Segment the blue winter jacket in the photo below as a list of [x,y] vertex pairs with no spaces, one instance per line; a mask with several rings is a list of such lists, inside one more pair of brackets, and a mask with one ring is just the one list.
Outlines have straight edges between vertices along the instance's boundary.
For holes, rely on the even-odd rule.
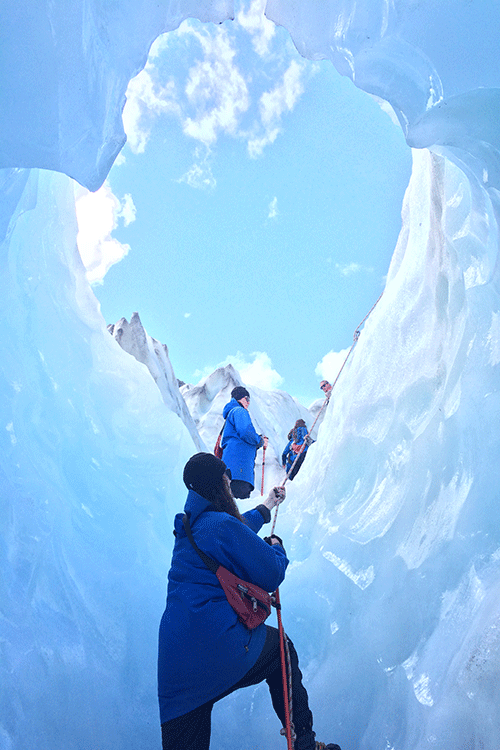
[[232,479],[242,480],[250,483],[253,490],[254,486],[254,466],[257,449],[263,444],[263,439],[254,429],[249,412],[233,398],[223,409],[223,415],[226,421],[221,442],[223,453],[222,459],[231,472]]
[[[262,650],[266,635],[265,622],[253,630],[248,630],[239,620],[228,602],[216,576],[204,564],[186,536],[182,521],[183,513],[178,513],[175,519],[176,537],[168,580],[167,605],[161,621],[159,634],[158,687],[161,723],[182,715],[219,696],[242,678],[255,663]],[[239,577],[253,583],[270,592],[274,591],[283,581],[288,560],[282,546],[266,544],[257,534],[264,522],[263,514],[257,508],[243,514],[245,524],[227,513],[214,511],[211,503],[190,489],[184,509],[189,518],[193,536],[199,548]],[[270,515],[265,507],[260,506],[269,521]]]
[[[291,447],[294,442],[293,436],[285,448],[282,455],[282,464],[288,473],[297,455],[291,448]],[[308,432],[308,428],[305,426],[299,426],[293,429],[296,431],[296,439],[295,441],[297,445],[302,445]],[[301,451],[301,455],[305,455],[309,447],[306,443],[305,448]]]

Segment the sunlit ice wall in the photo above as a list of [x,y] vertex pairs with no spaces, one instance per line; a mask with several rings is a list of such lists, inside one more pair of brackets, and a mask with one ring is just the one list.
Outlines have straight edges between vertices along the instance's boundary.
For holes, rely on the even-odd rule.
[[[426,151],[414,152],[414,167],[403,210],[403,227],[390,269],[384,295],[367,323],[320,430],[318,441],[289,493],[290,505],[281,522],[292,536],[294,565],[283,590],[301,633],[301,649],[310,655],[312,691],[328,726],[331,705],[356,734],[340,732],[342,740],[363,748],[382,747],[412,748],[437,747],[495,747],[498,688],[497,590],[499,581],[498,468],[494,458],[499,449],[498,342],[498,284],[495,261],[498,239],[494,208],[481,192],[475,197],[466,176],[451,163]],[[309,583],[310,609],[302,593]]]

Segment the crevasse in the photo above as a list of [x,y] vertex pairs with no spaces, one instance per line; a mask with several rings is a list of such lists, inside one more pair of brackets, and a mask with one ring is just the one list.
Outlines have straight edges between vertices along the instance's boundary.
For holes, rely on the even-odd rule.
[[[288,29],[301,55],[328,59],[358,86],[390,103],[414,152],[413,173],[403,206],[403,226],[390,267],[384,296],[366,325],[280,521],[293,563],[281,597],[287,601],[287,625],[302,657],[318,735],[349,750],[497,749],[500,745],[499,696],[499,399],[498,192],[499,188],[498,45],[500,18],[496,2],[466,3],[459,0],[304,3],[269,0],[266,15]],[[0,618],[0,749],[5,750],[110,750],[119,746],[138,749],[159,746],[155,689],[156,631],[163,604],[171,543],[170,520],[183,494],[180,469],[195,445],[182,419],[166,406],[148,370],[123,351],[109,335],[77,253],[72,177],[93,190],[102,183],[124,141],[120,115],[128,81],[143,67],[152,40],[190,16],[221,23],[233,15],[232,3],[220,0],[110,4],[101,0],[43,4],[9,0],[0,8],[3,126],[0,135],[0,212],[2,328]],[[264,688],[219,703],[214,721],[213,747],[252,747],[270,750],[282,746]],[[265,414],[266,394],[258,404]]]

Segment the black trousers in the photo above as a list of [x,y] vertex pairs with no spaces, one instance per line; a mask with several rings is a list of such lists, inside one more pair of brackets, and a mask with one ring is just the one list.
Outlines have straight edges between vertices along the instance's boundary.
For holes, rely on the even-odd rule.
[[[303,463],[306,455],[303,451],[298,458],[298,459],[294,467],[289,476],[289,480],[292,481],[297,474]],[[292,464],[295,459],[293,457]]]
[[[188,713],[162,724],[162,750],[209,750],[211,729],[211,714],[214,703],[238,689],[254,685],[266,680],[274,709],[283,726],[285,726],[285,715],[279,641],[279,631],[275,628],[267,626],[266,640],[262,651],[256,663],[241,680],[221,695]],[[295,743],[296,750],[314,750],[315,743],[312,725],[313,718],[308,703],[308,695],[302,683],[302,675],[299,668],[298,657],[292,642],[288,640],[289,646],[292,677],[292,700],[293,720],[297,739]]]
[[246,499],[250,497],[250,495],[254,488],[254,486],[248,482],[243,480],[233,479],[231,481],[231,490],[234,497],[240,499]]

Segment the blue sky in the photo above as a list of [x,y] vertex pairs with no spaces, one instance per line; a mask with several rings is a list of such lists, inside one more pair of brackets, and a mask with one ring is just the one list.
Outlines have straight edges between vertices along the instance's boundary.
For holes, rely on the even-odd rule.
[[350,347],[353,331],[380,294],[400,228],[401,203],[411,170],[411,155],[400,130],[374,100],[337,73],[329,61],[309,62],[298,55],[286,31],[263,19],[261,0],[238,5],[236,20],[218,26],[189,21],[154,43],[147,68],[130,84],[123,122],[129,139],[101,191],[95,194],[79,193],[80,249],[108,324],[138,311],[147,333],[166,344],[178,378],[193,383],[222,363],[233,362],[248,384],[282,388],[307,405],[322,394],[318,386],[322,376],[334,379],[339,358],[326,354]]

